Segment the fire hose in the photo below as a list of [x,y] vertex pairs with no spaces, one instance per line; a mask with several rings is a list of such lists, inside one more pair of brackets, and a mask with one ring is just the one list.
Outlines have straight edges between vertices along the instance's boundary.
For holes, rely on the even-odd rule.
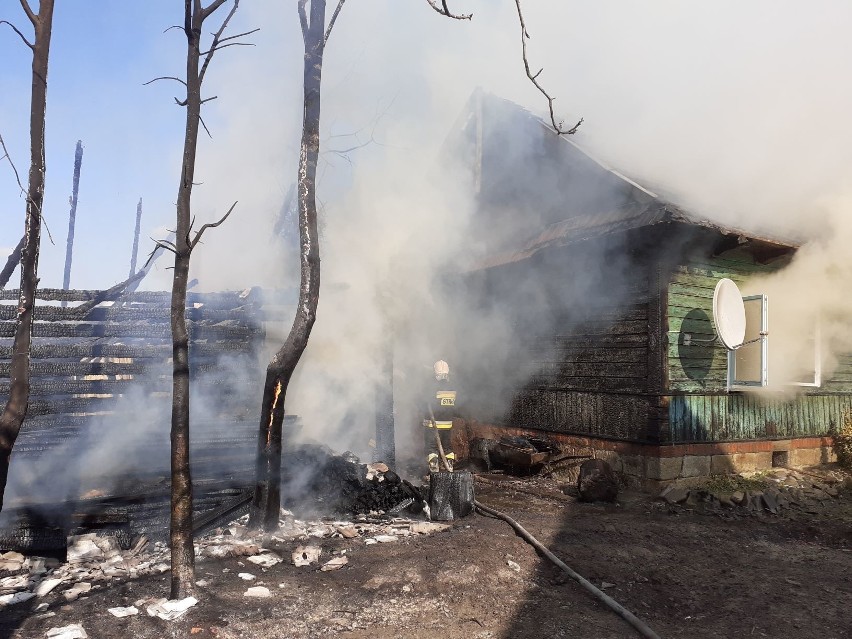
[[566,573],[586,590],[621,617],[644,637],[651,639],[660,639],[659,635],[654,632],[649,626],[616,601],[568,566],[557,557],[534,537],[515,520],[503,513],[486,506],[475,500],[474,505],[478,511],[503,520],[513,528],[517,534],[530,544],[541,554]]

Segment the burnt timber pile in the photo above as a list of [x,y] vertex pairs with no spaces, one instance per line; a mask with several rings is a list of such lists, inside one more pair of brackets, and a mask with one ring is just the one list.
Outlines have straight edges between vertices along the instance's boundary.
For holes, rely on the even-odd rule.
[[[100,298],[102,291],[40,289],[38,295],[32,347],[32,387],[27,417],[14,449],[6,503],[0,524],[0,548],[50,544],[49,537],[78,529],[130,527],[149,533],[167,529],[170,413],[171,407],[171,338],[169,322],[170,292],[133,292],[82,313],[78,306]],[[197,514],[239,501],[252,484],[259,401],[258,354],[264,339],[262,294],[258,288],[242,292],[188,293],[186,314],[191,343],[192,409],[192,458]],[[10,367],[18,290],[0,291],[0,400],[5,402],[10,388]]]

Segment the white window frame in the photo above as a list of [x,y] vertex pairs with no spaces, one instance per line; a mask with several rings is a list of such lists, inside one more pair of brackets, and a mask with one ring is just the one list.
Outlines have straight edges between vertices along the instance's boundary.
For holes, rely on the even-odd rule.
[[768,386],[768,297],[764,294],[743,296],[743,302],[761,300],[761,324],[759,337],[761,349],[761,377],[759,381],[736,381],[736,350],[727,350],[727,391],[746,388],[763,387]]
[[819,322],[817,322],[814,334],[814,382],[791,382],[790,384],[794,386],[816,388],[821,387],[822,383],[822,359],[821,355],[822,351],[821,346],[821,328]]

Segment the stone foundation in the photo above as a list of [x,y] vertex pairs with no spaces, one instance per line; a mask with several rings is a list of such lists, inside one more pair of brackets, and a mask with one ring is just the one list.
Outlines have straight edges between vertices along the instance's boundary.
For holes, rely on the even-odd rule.
[[675,480],[689,480],[720,474],[761,471],[778,466],[802,467],[828,463],[836,461],[831,445],[831,437],[814,437],[793,439],[663,445],[642,444],[506,427],[456,420],[453,435],[453,451],[462,458],[466,458],[470,440],[477,438],[498,439],[504,435],[536,434],[558,443],[565,453],[589,454],[606,461],[629,481],[654,488]]

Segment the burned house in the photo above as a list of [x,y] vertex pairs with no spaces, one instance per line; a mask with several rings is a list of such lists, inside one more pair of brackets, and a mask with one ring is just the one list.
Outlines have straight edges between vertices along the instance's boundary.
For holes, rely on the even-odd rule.
[[[466,438],[493,437],[500,433],[542,432],[568,449],[589,450],[612,461],[617,470],[649,482],[780,465],[820,463],[832,456],[827,432],[852,405],[852,358],[842,357],[830,376],[820,376],[818,344],[812,374],[796,380],[795,393],[752,392],[767,384],[767,350],[773,348],[766,324],[772,322],[765,295],[746,299],[749,345],[730,352],[715,339],[712,308],[714,288],[721,277],[743,284],[752,276],[784,269],[797,249],[797,243],[714,224],[673,204],[594,159],[569,138],[556,136],[542,121],[512,103],[479,93],[473,96],[449,140],[453,154],[467,170],[478,202],[469,234],[484,243],[484,256],[455,283],[462,302],[475,311],[467,317],[500,317],[506,325],[505,350],[496,358],[461,346],[457,355],[470,400],[466,414]],[[477,321],[466,320],[458,344],[475,343]]]

